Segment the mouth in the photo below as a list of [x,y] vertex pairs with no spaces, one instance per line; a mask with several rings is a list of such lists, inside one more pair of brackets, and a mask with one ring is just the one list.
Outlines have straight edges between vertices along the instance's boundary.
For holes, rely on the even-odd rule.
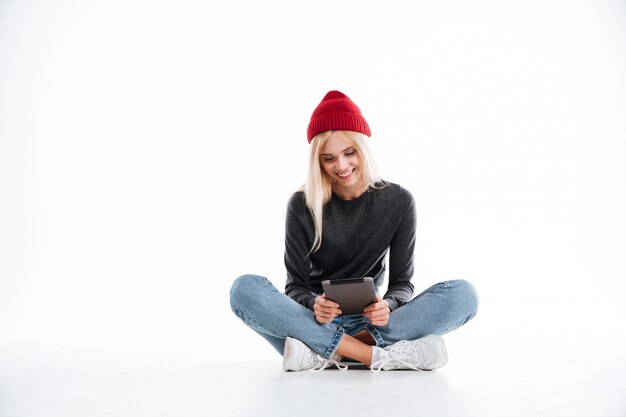
[[351,169],[351,170],[340,173],[336,172],[335,174],[342,180],[345,181],[350,179],[351,178],[354,171],[354,169]]

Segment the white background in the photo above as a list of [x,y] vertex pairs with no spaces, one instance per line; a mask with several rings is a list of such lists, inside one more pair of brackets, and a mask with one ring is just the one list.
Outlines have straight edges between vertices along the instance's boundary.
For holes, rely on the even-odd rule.
[[620,1],[420,2],[321,1],[306,3],[283,1],[60,1],[3,1],[0,5],[0,345],[20,349],[138,348],[197,349],[212,359],[277,358],[272,349],[231,314],[227,298],[231,282],[244,272],[265,275],[282,290],[285,278],[282,260],[285,205],[291,193],[304,182],[308,150],[306,128],[311,113],[328,89],[340,89],[355,101],[368,119],[383,178],[406,186],[416,197],[418,214],[415,285],[419,291],[442,279],[465,278],[475,283],[481,298],[480,314],[462,331],[463,343],[483,347],[503,339],[565,351],[583,345],[623,361],[626,270],[626,5]]

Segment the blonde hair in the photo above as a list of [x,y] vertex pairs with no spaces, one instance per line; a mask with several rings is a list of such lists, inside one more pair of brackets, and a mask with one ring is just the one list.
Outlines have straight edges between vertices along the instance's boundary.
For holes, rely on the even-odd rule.
[[[306,204],[313,218],[315,233],[314,242],[309,254],[314,252],[321,248],[323,227],[323,207],[330,201],[332,194],[331,179],[321,167],[320,162],[320,152],[329,136],[335,131],[327,131],[317,135],[312,139],[307,181],[299,191],[304,191]],[[347,131],[338,131],[351,141],[360,160],[360,168],[362,173],[360,181],[363,186],[381,188],[385,184],[376,184],[382,182],[368,143],[370,139],[365,135],[357,132]]]

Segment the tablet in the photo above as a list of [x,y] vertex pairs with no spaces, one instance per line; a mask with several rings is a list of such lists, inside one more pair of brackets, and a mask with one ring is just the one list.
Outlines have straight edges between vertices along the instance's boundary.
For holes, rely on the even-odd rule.
[[376,302],[376,293],[372,277],[366,277],[364,278],[357,278],[334,280],[328,280],[322,281],[322,286],[327,299],[331,300],[339,304],[343,315],[362,314],[365,307]]

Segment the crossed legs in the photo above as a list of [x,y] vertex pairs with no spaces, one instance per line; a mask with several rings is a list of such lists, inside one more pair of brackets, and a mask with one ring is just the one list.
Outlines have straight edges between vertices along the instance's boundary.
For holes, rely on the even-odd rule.
[[461,326],[475,316],[477,310],[478,300],[475,289],[469,282],[462,280],[447,281],[433,285],[405,305],[393,311],[386,326],[377,327],[371,326],[352,336],[347,335],[343,328],[332,323],[321,324],[316,321],[312,312],[278,291],[266,278],[253,275],[245,275],[235,280],[230,293],[232,310],[241,320],[271,343],[279,353],[283,354],[284,342],[287,337],[292,337],[301,341],[323,357],[329,359],[335,353],[358,361],[370,366],[372,356],[372,346],[385,347],[403,340],[416,340],[428,335],[442,335]]

